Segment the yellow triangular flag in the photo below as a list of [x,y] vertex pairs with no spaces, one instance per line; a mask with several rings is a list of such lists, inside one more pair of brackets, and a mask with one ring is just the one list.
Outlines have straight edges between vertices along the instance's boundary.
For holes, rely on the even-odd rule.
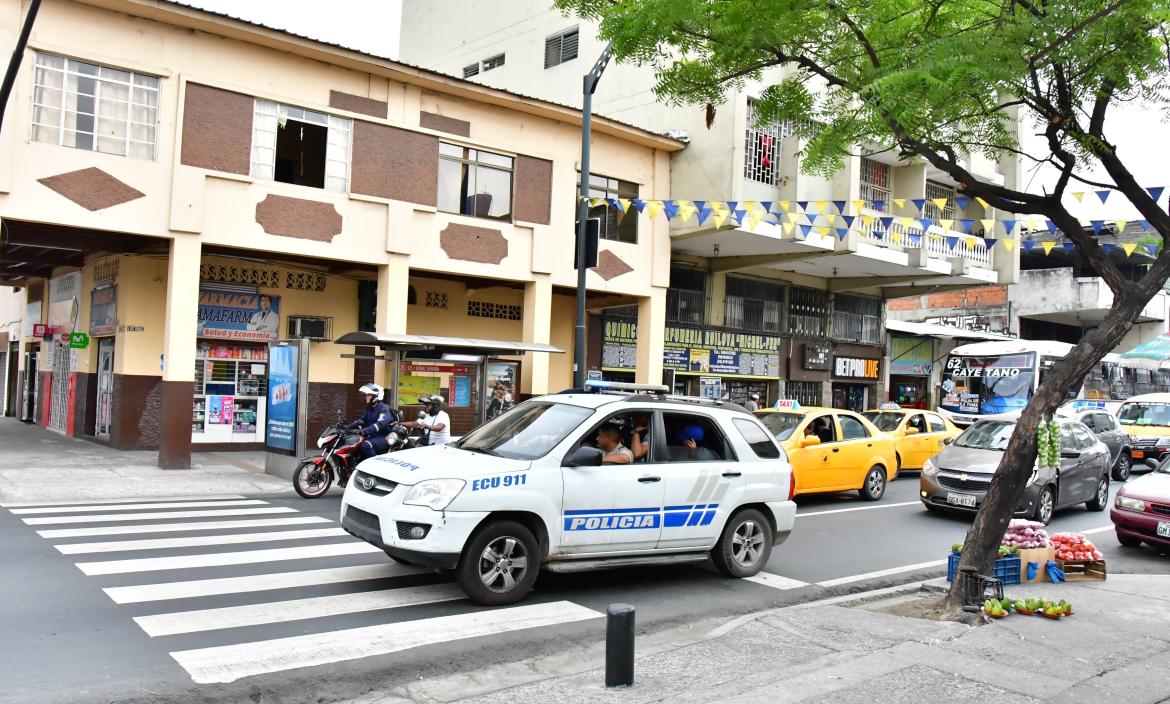
[[713,210],[710,217],[715,223],[716,228],[720,228],[727,219],[730,213],[724,208]]
[[591,198],[590,203],[590,207],[597,207],[605,202],[605,198],[598,198],[594,197],[596,198]]
[[929,200],[936,205],[940,211],[945,209],[947,205],[949,199],[945,197],[941,198],[933,198]]
[[976,197],[975,199],[985,210],[989,208],[989,203],[980,197]]
[[827,226],[822,226],[817,228],[818,233],[823,237],[827,237],[832,232],[832,228]]
[[892,232],[892,239],[895,244],[901,244],[903,238],[903,234],[897,231]]
[[660,200],[647,200],[645,202],[644,213],[652,220],[663,213],[663,202]]
[[1015,240],[1011,238],[1007,238],[1000,240],[1000,242],[1006,251],[1011,252],[1016,244]]
[[779,201],[778,204],[781,209],[784,213],[789,213],[791,206],[791,201]]
[[861,214],[862,211],[865,205],[865,200],[853,200],[852,204],[854,207],[857,214]]
[[984,228],[985,235],[990,235],[994,233],[994,230],[996,221],[993,219],[981,219],[980,221]]
[[1046,255],[1050,255],[1051,252],[1057,243],[1053,241],[1045,241],[1040,243]]
[[791,235],[793,234],[797,227],[795,223],[789,222],[782,225],[783,232],[786,234]]
[[755,230],[764,215],[757,209],[748,212],[747,220],[751,229]]
[[1122,249],[1126,252],[1127,257],[1132,255],[1138,243],[1125,243],[1121,245]]
[[697,208],[694,206],[692,201],[684,200],[679,200],[676,214],[677,222],[684,223],[692,217],[697,212]]
[[866,228],[872,227],[875,219],[874,216],[866,215],[862,214],[860,217],[863,224]]
[[892,203],[898,208],[900,209],[905,207],[905,199],[901,198],[892,199]]
[[953,230],[954,222],[956,222],[952,219],[940,219],[938,222],[939,226],[945,231]]
[[629,213],[631,209],[631,199],[627,199],[619,198],[618,201],[622,207],[622,216],[624,220],[625,215]]
[[1071,195],[1076,199],[1078,203],[1081,203],[1086,192],[1071,192]]
[[806,213],[817,213],[823,211],[823,208],[825,201],[810,201],[806,210]]
[[1119,235],[1122,231],[1123,232],[1129,221],[1122,219],[1113,221],[1116,226],[1117,226]]
[[759,207],[759,203],[754,201],[741,201],[740,206],[745,212],[749,214]]

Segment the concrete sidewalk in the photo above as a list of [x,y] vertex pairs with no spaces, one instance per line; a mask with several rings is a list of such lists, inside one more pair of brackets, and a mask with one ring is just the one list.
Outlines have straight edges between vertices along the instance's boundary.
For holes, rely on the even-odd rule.
[[[1110,575],[1108,581],[1008,587],[1007,595],[1014,598],[1037,596],[1070,601],[1076,614],[1059,621],[1016,615],[979,627],[891,615],[883,611],[906,596],[861,604],[844,602],[807,604],[748,616],[709,633],[705,639],[637,659],[635,687],[606,691],[600,668],[499,691],[491,671],[464,676],[462,693],[436,697],[435,687],[410,686],[357,699],[363,704],[436,701],[514,704],[554,702],[625,704],[730,702],[856,704],[938,701],[1006,704],[1046,702],[1097,704],[1104,701],[1157,704],[1170,701],[1170,576]],[[585,667],[603,665],[603,652],[594,648]],[[939,579],[926,585],[933,597],[946,583]],[[598,639],[604,638],[604,622],[597,621]]]
[[157,451],[119,451],[91,441],[72,438],[9,418],[0,418],[0,503],[23,503],[105,499],[236,494],[293,494],[291,482],[264,473],[264,452],[192,453],[192,470],[165,470],[157,467]]

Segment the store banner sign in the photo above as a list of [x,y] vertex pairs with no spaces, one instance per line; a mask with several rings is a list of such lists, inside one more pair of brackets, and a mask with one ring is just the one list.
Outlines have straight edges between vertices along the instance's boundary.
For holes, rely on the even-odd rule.
[[877,381],[880,377],[880,359],[857,358],[844,356],[833,356],[833,376],[840,378],[870,380]]
[[[678,373],[703,375],[714,374],[723,376],[779,378],[782,338],[775,336],[717,330],[668,326],[665,330],[664,368]],[[637,325],[630,321],[607,319],[604,324],[602,368],[611,371],[630,370],[636,368]]]
[[807,370],[828,371],[830,367],[831,346],[826,345],[805,344],[803,350],[803,368]]
[[106,287],[95,289],[91,292],[91,301],[89,331],[90,337],[109,336],[115,333],[117,320],[116,311],[116,287]]
[[266,342],[279,339],[280,296],[275,296],[208,289],[201,289],[199,294],[198,317],[198,337]]
[[298,375],[300,347],[293,345],[274,345],[270,348],[268,373],[269,379],[265,425],[265,443],[268,448],[289,454],[296,454],[299,381]]
[[889,370],[892,375],[910,375],[927,376],[931,374],[933,363],[933,346],[931,338],[915,337],[891,337],[890,342],[890,359]]

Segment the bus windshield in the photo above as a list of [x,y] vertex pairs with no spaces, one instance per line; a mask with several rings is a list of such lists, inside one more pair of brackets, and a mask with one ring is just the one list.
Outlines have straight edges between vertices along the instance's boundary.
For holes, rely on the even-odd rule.
[[1033,351],[1012,354],[988,356],[950,355],[944,372],[943,397],[939,407],[952,412],[979,414],[997,414],[1022,411],[1031,397],[1035,385],[1036,371],[1036,355]]
[[1143,425],[1170,426],[1170,403],[1152,402],[1127,402],[1120,407],[1118,414],[1118,421],[1124,425]]

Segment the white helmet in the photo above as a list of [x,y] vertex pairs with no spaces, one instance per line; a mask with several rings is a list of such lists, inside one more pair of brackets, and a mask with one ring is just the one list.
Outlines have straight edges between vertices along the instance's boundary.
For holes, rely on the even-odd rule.
[[382,401],[384,397],[384,390],[381,386],[372,383],[368,383],[359,388],[359,394],[366,396],[373,395],[377,401]]
[[429,405],[433,405],[438,409],[442,408],[445,401],[443,397],[440,394],[430,395],[429,401]]

